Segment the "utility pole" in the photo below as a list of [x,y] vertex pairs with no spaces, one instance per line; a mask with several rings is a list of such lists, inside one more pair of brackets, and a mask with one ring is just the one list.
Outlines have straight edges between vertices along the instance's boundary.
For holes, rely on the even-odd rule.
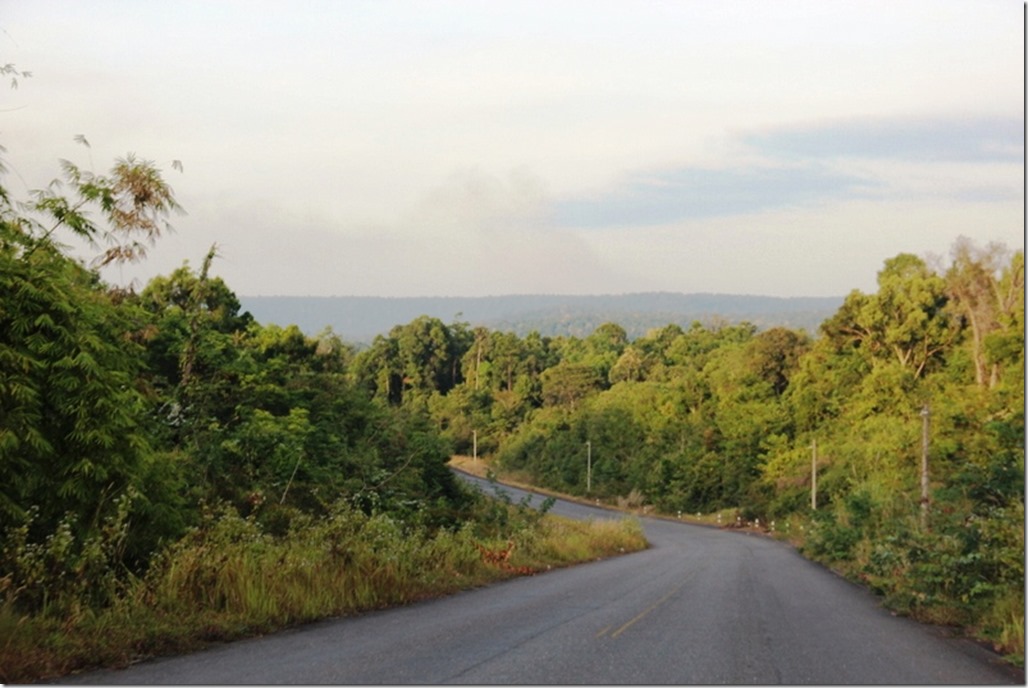
[[817,451],[816,438],[812,442],[811,484],[811,504],[812,510],[816,511],[817,507]]
[[920,513],[922,531],[927,528],[927,521],[929,505],[929,479],[928,466],[930,409],[927,403],[923,407],[920,414],[923,420],[922,435],[921,487],[921,515]]
[[587,494],[591,492],[591,441],[586,441],[587,453]]

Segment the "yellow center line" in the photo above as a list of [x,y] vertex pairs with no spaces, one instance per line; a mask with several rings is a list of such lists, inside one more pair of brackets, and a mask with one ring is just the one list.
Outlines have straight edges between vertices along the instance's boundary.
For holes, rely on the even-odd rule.
[[[649,607],[641,612],[616,630],[609,636],[615,638],[664,603],[679,591],[688,581],[688,577],[669,592]],[[609,629],[604,629],[601,634],[605,632]]]

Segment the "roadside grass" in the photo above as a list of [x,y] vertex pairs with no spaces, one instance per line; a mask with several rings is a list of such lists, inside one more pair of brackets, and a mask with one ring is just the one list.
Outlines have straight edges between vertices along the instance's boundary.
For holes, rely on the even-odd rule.
[[1024,591],[1010,590],[996,602],[980,622],[981,632],[978,634],[987,639],[996,647],[1007,652],[1007,659],[1021,667],[1025,667],[1025,631],[1024,627],[1025,605]]
[[[480,520],[471,520],[459,529],[430,531],[400,522],[384,514],[370,516],[341,504],[324,518],[298,517],[284,536],[271,536],[255,521],[227,509],[209,516],[206,522],[157,557],[144,578],[129,578],[109,603],[101,607],[90,606],[77,590],[67,593],[56,587],[46,594],[53,600],[46,612],[26,613],[19,606],[19,586],[8,576],[0,584],[0,680],[5,683],[44,680],[91,668],[122,667],[145,658],[195,650],[212,643],[257,635],[311,621],[354,614],[448,594],[511,577],[643,549],[647,545],[637,520],[575,522],[514,504],[484,505]],[[483,552],[506,550],[510,557],[501,564],[487,560]]]
[[586,523],[554,516],[545,521],[540,528],[540,538],[533,545],[527,554],[530,566],[541,568],[548,566],[569,565],[580,562],[608,557],[640,549],[639,544],[645,542],[641,524],[635,520],[618,521],[605,520]]

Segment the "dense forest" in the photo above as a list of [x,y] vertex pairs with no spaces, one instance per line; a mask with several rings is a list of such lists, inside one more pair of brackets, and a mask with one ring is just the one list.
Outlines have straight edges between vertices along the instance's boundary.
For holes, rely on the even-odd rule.
[[[0,185],[0,681],[23,681],[55,676],[96,664],[125,664],[142,655],[194,650],[203,643],[261,633],[308,620],[402,603],[506,577],[640,549],[646,545],[637,521],[574,524],[504,496],[492,500],[463,486],[448,467],[451,445],[419,407],[382,402],[353,381],[353,349],[331,333],[310,339],[299,328],[257,324],[222,280],[211,275],[214,246],[196,271],[187,265],[134,291],[108,286],[97,276],[100,265],[145,258],[179,207],[172,190],[154,163],[129,156],[118,161],[108,174],[96,174],[64,161],[62,179],[22,200]],[[68,241],[90,246],[97,256],[89,266],[72,256]]]
[[[1024,643],[1024,252],[958,241],[944,267],[905,253],[884,261],[875,294],[854,291],[814,335],[779,327],[761,330],[751,324],[664,326],[632,339],[621,324],[605,322],[585,337],[518,334],[423,316],[395,327],[359,352],[330,331],[311,337],[295,326],[263,325],[241,309],[238,297],[212,270],[214,247],[196,270],[187,265],[134,291],[109,287],[98,278],[97,265],[143,257],[178,207],[172,191],[153,164],[129,157],[101,176],[64,163],[64,182],[18,203],[4,190],[0,200],[0,621],[31,613],[73,616],[116,600],[128,581],[170,571],[168,554],[190,543],[217,559],[202,539],[218,518],[233,525],[228,540],[289,535],[318,517],[350,523],[388,513],[394,533],[457,533],[505,520],[460,487],[446,464],[452,453],[491,455],[498,467],[560,492],[648,505],[670,514],[732,511],[741,520],[779,523],[810,554],[869,584],[894,608],[926,620],[965,625],[1011,652]],[[91,267],[72,258],[60,239],[73,236],[94,246],[99,256]]]

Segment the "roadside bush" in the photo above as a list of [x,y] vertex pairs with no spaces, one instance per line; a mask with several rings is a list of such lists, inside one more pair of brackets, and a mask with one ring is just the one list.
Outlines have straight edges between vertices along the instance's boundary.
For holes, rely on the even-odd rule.
[[815,558],[832,562],[849,560],[857,543],[860,539],[860,532],[855,528],[841,522],[833,511],[821,510],[814,513],[809,534],[803,546],[803,551]]
[[60,520],[55,529],[41,541],[32,541],[30,536],[38,510],[30,508],[21,524],[9,528],[4,536],[0,561],[0,605],[21,613],[59,618],[80,612],[84,607],[95,608],[111,603],[130,577],[122,562],[134,492],[130,490],[115,500],[115,511],[106,517],[100,527],[89,530],[86,536],[78,536],[77,517],[70,513]]

